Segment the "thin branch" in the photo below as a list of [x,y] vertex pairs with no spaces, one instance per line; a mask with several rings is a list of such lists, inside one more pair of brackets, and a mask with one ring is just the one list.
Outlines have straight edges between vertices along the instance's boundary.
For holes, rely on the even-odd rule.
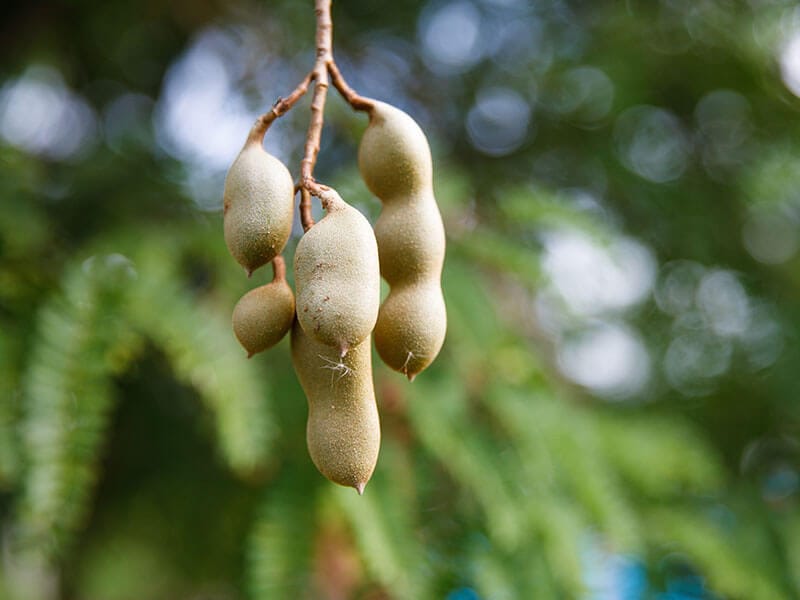
[[304,187],[300,188],[301,198],[299,209],[301,221],[304,231],[308,231],[315,223],[312,214],[312,204],[310,191]]
[[334,60],[332,59],[327,63],[327,68],[330,74],[332,82],[340,94],[350,105],[354,110],[361,111],[370,111],[374,106],[374,101],[360,95],[347,84]]
[[[332,36],[333,28],[331,16],[331,0],[315,0],[316,28],[316,60],[311,72],[287,101],[291,101],[283,112],[289,108],[305,92],[313,80],[314,86],[311,108],[311,117],[306,137],[298,187],[301,193],[300,216],[304,231],[308,231],[314,224],[311,209],[311,196],[317,196],[324,203],[330,188],[318,183],[314,177],[314,170],[319,152],[324,119],[324,111],[329,85],[329,74],[338,90],[354,109],[368,111],[374,106],[373,102],[359,95],[346,83],[334,61]],[[270,112],[263,118],[268,119],[267,126],[277,116],[282,115],[273,107],[274,116],[270,117]]]
[[[314,89],[311,107],[311,118],[307,132],[304,153],[304,157],[301,162],[301,187],[314,195],[318,195],[322,188],[314,179],[313,173],[320,147],[320,143],[324,119],[324,108],[329,85],[327,63],[332,60],[332,23],[330,10],[331,0],[315,0],[315,10],[317,23],[316,36],[316,61],[312,72],[314,80]],[[310,209],[301,212],[301,217],[304,230],[308,230],[313,224],[306,218],[310,216]],[[306,201],[305,195],[302,201]]]
[[257,119],[250,132],[248,138],[248,143],[254,142],[263,143],[263,139],[266,132],[274,120],[288,112],[297,101],[304,96],[308,89],[311,82],[315,76],[315,72],[311,71],[286,98],[279,98],[268,112],[262,115]]
[[[247,143],[263,143],[264,135],[274,120],[288,112],[300,98],[304,97],[313,81],[314,87],[311,108],[311,117],[306,136],[299,183],[295,189],[301,191],[300,210],[301,222],[305,232],[314,225],[312,214],[311,196],[318,196],[321,200],[329,188],[318,183],[314,177],[314,170],[320,149],[322,131],[324,124],[324,110],[329,84],[329,76],[337,90],[353,109],[361,111],[371,111],[375,102],[361,96],[348,85],[334,61],[332,39],[333,26],[331,15],[331,0],[315,0],[316,28],[316,57],[314,67],[286,98],[279,98],[268,112],[262,115],[257,119],[248,136]],[[279,263],[283,264],[283,258],[273,264],[276,280],[278,277]],[[282,268],[285,277],[285,264]]]
[[327,71],[324,80],[316,79],[313,99],[311,107],[311,118],[306,138],[304,157],[301,162],[301,186],[316,195],[317,189],[313,173],[320,147],[321,134],[324,122],[324,106],[326,98],[328,85],[327,78]]

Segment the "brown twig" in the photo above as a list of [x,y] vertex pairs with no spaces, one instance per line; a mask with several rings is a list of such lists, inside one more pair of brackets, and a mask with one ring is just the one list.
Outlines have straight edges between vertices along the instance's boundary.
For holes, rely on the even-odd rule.
[[272,262],[273,272],[273,282],[278,281],[285,281],[286,277],[286,268],[285,259],[279,254],[274,258]]
[[[316,28],[316,57],[313,69],[286,98],[279,98],[269,111],[257,119],[248,137],[248,143],[262,143],[264,135],[273,121],[287,112],[308,90],[313,81],[314,87],[311,108],[311,116],[305,142],[299,182],[295,189],[301,191],[300,210],[301,221],[304,231],[308,231],[314,224],[311,208],[311,196],[323,197],[329,188],[317,182],[314,177],[314,169],[320,149],[320,144],[324,120],[324,111],[329,83],[329,75],[340,94],[355,110],[368,111],[373,107],[374,103],[356,93],[345,81],[333,59],[331,5],[331,0],[315,0]],[[274,269],[278,268],[278,263],[274,263]]]
[[253,142],[262,143],[265,134],[272,122],[279,117],[288,112],[297,101],[305,95],[311,82],[315,76],[315,72],[310,72],[286,98],[279,98],[268,112],[262,115],[257,119],[250,132],[248,138],[248,143]]
[[312,214],[312,208],[311,193],[304,187],[300,187],[301,199],[299,207],[301,221],[304,231],[308,231],[315,223]]
[[[315,0],[315,11],[317,23],[316,34],[316,60],[312,73],[314,81],[314,89],[311,107],[311,117],[305,141],[304,156],[301,163],[300,186],[312,195],[319,195],[323,188],[315,181],[313,173],[320,147],[320,143],[324,119],[324,108],[329,85],[327,64],[332,60],[332,23],[330,9],[332,0]],[[304,230],[308,230],[313,225],[313,221],[307,220],[310,216],[310,199],[303,195],[301,202],[301,219]],[[305,207],[306,202],[309,206]]]
[[327,68],[330,74],[332,82],[340,94],[350,105],[354,110],[361,111],[370,111],[374,106],[374,101],[360,95],[347,84],[332,57],[327,64]]

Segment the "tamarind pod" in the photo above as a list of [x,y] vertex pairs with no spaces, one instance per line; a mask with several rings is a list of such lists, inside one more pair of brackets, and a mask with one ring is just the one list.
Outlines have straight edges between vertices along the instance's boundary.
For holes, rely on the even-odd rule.
[[276,158],[264,150],[260,138],[252,133],[228,171],[225,182],[223,207],[225,240],[231,254],[245,269],[249,277],[255,269],[269,262],[282,251],[291,233],[293,216],[294,184],[288,169]]
[[376,323],[380,301],[380,273],[377,244],[370,224],[360,212],[343,201],[333,190],[329,190],[322,202],[328,213],[302,236],[297,246],[294,262],[298,319],[305,332],[320,342],[337,349],[342,356],[369,336]]
[[380,309],[380,313],[374,333],[376,349],[383,362],[393,369],[404,374],[411,381],[421,372],[428,367],[438,354],[444,342],[447,321],[445,305],[441,289],[437,281],[424,281],[410,285],[393,287]]
[[330,480],[338,484],[355,488],[361,495],[376,466],[380,445],[380,426],[372,377],[370,337],[353,347],[345,357],[340,357],[335,348],[319,342],[303,330],[298,321],[292,326],[291,343],[293,364],[308,401],[307,443],[310,456],[317,469]]
[[234,333],[240,343],[248,353],[248,358],[277,344],[288,332],[294,320],[295,312],[295,301],[293,292],[285,279],[279,279],[249,291],[239,300],[233,310],[232,323]]
[[433,194],[431,153],[425,135],[413,119],[402,111],[383,102],[375,102],[370,112],[370,121],[359,146],[359,168],[366,185],[382,201],[383,209],[375,225],[375,234],[378,245],[381,274],[390,286],[390,292],[380,309],[375,331],[376,347],[381,358],[388,366],[404,374],[411,380],[434,361],[441,348],[446,334],[446,310],[440,286],[446,240],[441,216]]

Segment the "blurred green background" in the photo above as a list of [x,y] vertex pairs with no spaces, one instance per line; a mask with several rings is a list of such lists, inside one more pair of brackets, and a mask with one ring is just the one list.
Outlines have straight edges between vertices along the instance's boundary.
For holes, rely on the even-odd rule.
[[[800,597],[799,420],[800,230],[800,9],[789,0],[433,0],[429,2],[344,0],[333,5],[335,54],[343,73],[360,93],[396,104],[418,119],[433,144],[437,195],[449,236],[443,283],[450,319],[442,355],[413,385],[376,362],[375,380],[384,438],[379,463],[363,497],[330,483],[315,471],[305,448],[306,401],[290,367],[288,340],[248,362],[229,329],[230,311],[242,293],[270,278],[265,267],[249,281],[224,248],[220,208],[224,175],[257,115],[294,87],[313,63],[314,16],[311,1],[5,2],[0,18],[0,599],[228,599],[252,598],[501,600],[578,598],[589,600],[783,599]],[[374,221],[381,208],[360,180],[354,158],[366,121],[330,92],[317,175]],[[309,98],[271,128],[264,144],[298,176]],[[291,261],[299,230],[285,251]]]

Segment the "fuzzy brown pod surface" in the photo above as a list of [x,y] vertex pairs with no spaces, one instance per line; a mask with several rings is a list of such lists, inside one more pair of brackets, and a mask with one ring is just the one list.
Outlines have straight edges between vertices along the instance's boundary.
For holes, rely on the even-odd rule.
[[369,223],[360,212],[343,201],[335,191],[329,189],[322,200],[327,214],[302,237],[297,246],[294,262],[298,321],[306,333],[320,343],[333,347],[343,356],[369,336],[375,326],[380,303],[380,272],[377,246],[374,233]]
[[282,251],[291,233],[293,214],[294,186],[289,170],[276,158],[265,151],[261,141],[262,137],[251,135],[229,170],[225,180],[223,209],[224,213],[224,237],[230,253],[245,269],[249,275],[256,269],[269,262]]
[[291,338],[293,364],[308,401],[307,443],[310,456],[315,465],[324,476],[338,484],[355,488],[360,494],[373,473],[378,457],[380,442],[380,426],[373,385],[371,361],[371,344],[369,336],[341,358],[337,349],[318,341],[306,333],[299,323],[294,323]]
[[294,320],[295,312],[294,294],[285,279],[277,279],[272,282],[249,291],[239,300],[234,309],[232,317],[233,330],[239,342],[248,353],[248,358],[277,344],[289,331]]

